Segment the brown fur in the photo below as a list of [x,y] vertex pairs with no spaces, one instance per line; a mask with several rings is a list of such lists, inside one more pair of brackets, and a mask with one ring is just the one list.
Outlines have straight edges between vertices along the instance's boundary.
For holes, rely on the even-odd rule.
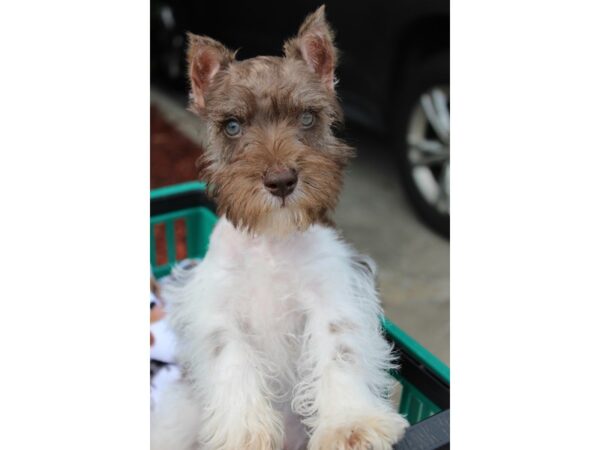
[[226,344],[227,340],[225,334],[226,336],[226,329],[217,329],[208,334],[207,341],[212,349],[212,354],[214,358],[218,357],[224,348]]
[[352,363],[354,362],[354,353],[351,348],[343,344],[342,344],[337,347],[335,357],[336,360],[341,362]]
[[[198,165],[200,177],[207,181],[218,206],[218,212],[225,215],[235,226],[254,232],[304,230],[313,223],[331,224],[330,213],[335,207],[342,187],[343,171],[353,150],[334,136],[333,129],[343,118],[333,87],[336,53],[332,35],[321,8],[306,19],[297,36],[285,43],[285,57],[258,57],[242,61],[235,61],[235,54],[210,38],[190,35],[188,56],[191,90],[191,109],[201,117],[206,150]],[[274,197],[263,186],[263,176],[272,168],[289,168],[298,171],[298,183],[294,192],[285,199]],[[241,136],[229,137],[224,130],[227,120],[238,119],[242,128]],[[307,129],[301,126],[300,117],[305,112],[311,112],[315,118],[313,126]]]
[[329,328],[330,333],[335,334],[355,331],[358,327],[356,324],[344,319],[338,321],[330,323]]
[[318,441],[313,437],[308,447],[311,450],[370,450],[374,448],[389,448],[388,442],[394,441],[395,430],[386,425],[385,423],[375,416],[366,420],[363,419],[360,423],[356,423],[353,427],[343,427],[320,435]]

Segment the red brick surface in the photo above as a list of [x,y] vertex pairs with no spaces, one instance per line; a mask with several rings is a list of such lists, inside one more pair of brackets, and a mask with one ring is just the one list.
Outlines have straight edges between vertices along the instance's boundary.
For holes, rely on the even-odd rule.
[[150,172],[151,188],[161,187],[172,184],[195,180],[198,178],[195,166],[195,162],[201,152],[201,148],[179,132],[175,127],[166,121],[155,107],[151,107],[151,141]]

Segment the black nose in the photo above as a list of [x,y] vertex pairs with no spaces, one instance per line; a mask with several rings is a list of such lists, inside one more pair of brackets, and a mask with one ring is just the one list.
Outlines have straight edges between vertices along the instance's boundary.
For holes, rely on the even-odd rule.
[[275,168],[267,171],[264,178],[264,184],[268,191],[272,194],[279,197],[284,198],[293,192],[297,184],[298,178],[297,173],[294,169],[284,168]]

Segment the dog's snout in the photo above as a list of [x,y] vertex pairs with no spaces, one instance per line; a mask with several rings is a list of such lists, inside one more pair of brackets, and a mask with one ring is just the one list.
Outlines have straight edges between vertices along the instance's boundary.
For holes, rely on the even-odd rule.
[[264,177],[264,185],[271,194],[283,198],[291,194],[294,190],[297,184],[298,178],[296,170],[289,168],[274,168],[267,171]]

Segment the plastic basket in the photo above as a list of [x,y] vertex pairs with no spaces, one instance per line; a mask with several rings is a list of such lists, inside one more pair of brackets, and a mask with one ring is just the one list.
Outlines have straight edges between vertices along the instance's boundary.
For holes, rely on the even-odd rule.
[[[190,182],[157,189],[151,191],[151,208],[150,233],[151,263],[156,278],[167,275],[175,263],[184,257],[193,258],[202,257],[206,252],[211,231],[217,220],[212,203],[204,196],[205,184],[197,182]],[[416,341],[384,317],[383,324],[388,339],[393,342],[400,364],[400,369],[391,373],[402,386],[399,410],[413,425],[425,419],[449,408],[449,368]],[[186,237],[177,239],[178,222],[185,230],[182,234]],[[186,253],[178,252],[176,243],[183,241]],[[163,261],[158,260],[159,253],[163,253]],[[158,247],[162,244],[162,250]]]

